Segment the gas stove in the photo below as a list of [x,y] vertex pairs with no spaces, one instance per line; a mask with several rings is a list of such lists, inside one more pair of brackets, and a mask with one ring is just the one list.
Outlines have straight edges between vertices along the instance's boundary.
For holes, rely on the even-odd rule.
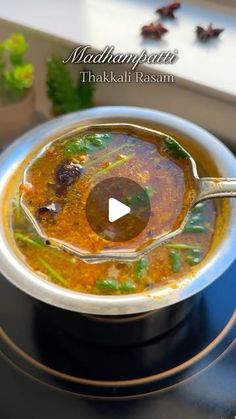
[[236,262],[226,273],[199,295],[190,313],[180,324],[164,335],[145,343],[138,345],[108,347],[84,342],[49,321],[46,314],[45,305],[22,292],[9,283],[5,278],[0,277],[0,314],[2,326],[0,338],[0,369],[1,383],[0,402],[2,419],[14,419],[18,417],[26,419],[56,418],[63,419],[85,418],[89,419],[122,417],[126,419],[153,418],[174,419],[234,419],[236,412],[236,347],[235,343],[236,329],[235,297],[236,293]]

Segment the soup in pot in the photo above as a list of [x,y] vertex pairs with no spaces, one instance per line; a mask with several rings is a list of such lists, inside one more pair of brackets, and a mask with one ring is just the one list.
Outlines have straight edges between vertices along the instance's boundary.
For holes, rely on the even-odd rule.
[[[211,246],[217,213],[213,200],[206,201],[195,205],[188,216],[184,231],[173,239],[156,248],[136,262],[121,262],[109,261],[96,264],[90,264],[67,252],[50,246],[50,239],[58,239],[85,252],[97,253],[112,249],[127,251],[141,248],[151,242],[157,237],[172,231],[179,227],[196,195],[188,153],[168,136],[161,135],[158,142],[153,134],[142,136],[137,132],[127,132],[117,129],[99,130],[65,136],[48,144],[33,160],[28,167],[17,195],[13,199],[10,217],[10,222],[16,245],[25,262],[33,269],[57,284],[79,292],[105,295],[134,293],[146,291],[157,285],[174,284],[185,275],[190,275],[198,264],[204,260]],[[95,233],[89,224],[86,214],[86,203],[91,189],[104,179],[125,177],[140,185],[148,198],[151,210],[147,225],[137,236],[125,241],[113,241]],[[136,206],[141,215],[143,207],[141,196],[131,195],[128,190],[124,192],[124,203],[131,207]],[[30,215],[26,216],[19,203],[19,197]],[[39,230],[48,240],[43,240],[39,234]]]

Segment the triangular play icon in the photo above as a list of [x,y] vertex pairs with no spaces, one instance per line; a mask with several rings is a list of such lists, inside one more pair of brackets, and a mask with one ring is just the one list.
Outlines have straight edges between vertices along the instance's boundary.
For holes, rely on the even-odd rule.
[[118,200],[114,198],[109,198],[108,209],[108,217],[110,222],[114,222],[117,220],[130,213],[131,210],[130,207],[124,204]]

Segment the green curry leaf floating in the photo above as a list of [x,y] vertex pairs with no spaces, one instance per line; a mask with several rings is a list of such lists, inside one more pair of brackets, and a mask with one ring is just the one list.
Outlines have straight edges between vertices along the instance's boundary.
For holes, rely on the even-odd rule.
[[70,156],[76,155],[82,153],[87,154],[97,150],[97,148],[104,147],[106,146],[108,142],[112,140],[112,135],[110,134],[99,134],[93,133],[95,134],[85,135],[84,137],[77,139],[79,138],[72,139],[65,147],[65,155]]
[[190,158],[190,154],[176,141],[172,138],[168,136],[164,136],[163,141],[164,144],[169,154],[175,158],[179,158],[188,159]]
[[[160,143],[156,143],[156,134],[139,132],[139,130],[129,129],[125,126],[102,128],[96,127],[94,131],[79,130],[56,140],[43,149],[27,168],[24,181],[20,188],[21,199],[44,233],[44,241],[39,236],[38,231],[31,222],[31,218],[15,204],[13,208],[11,221],[14,230],[16,243],[28,264],[35,270],[41,272],[57,284],[77,291],[98,294],[127,294],[144,291],[158,284],[171,283],[188,274],[192,268],[203,260],[209,249],[213,235],[216,212],[215,205],[207,200],[204,204],[197,204],[190,213],[183,233],[158,247],[136,261],[108,260],[102,263],[91,265],[58,247],[49,246],[57,238],[87,253],[97,254],[112,250],[123,251],[128,253],[132,250],[143,249],[144,245],[152,242],[158,234],[174,230],[182,216],[182,211],[188,208],[194,194],[189,168],[189,155],[178,143],[160,133]],[[152,210],[147,227],[136,237],[125,242],[116,242],[108,241],[93,232],[86,218],[85,207],[89,192],[95,184],[107,178],[125,176],[141,185],[151,202]],[[139,196],[127,192],[126,197],[128,205],[139,205],[142,212],[142,203]]]

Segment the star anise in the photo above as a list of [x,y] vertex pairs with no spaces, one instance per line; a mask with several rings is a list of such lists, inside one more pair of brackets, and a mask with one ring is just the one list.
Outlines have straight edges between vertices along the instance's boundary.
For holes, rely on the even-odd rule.
[[168,28],[167,30],[160,22],[155,22],[157,23],[151,23],[148,25],[144,25],[141,30],[141,32],[142,36],[146,38],[161,39],[164,34],[168,32]]
[[217,38],[224,30],[223,28],[219,29],[220,28],[216,28],[214,29],[211,24],[210,23],[207,29],[202,28],[204,27],[198,26],[196,27],[196,31],[197,37],[200,41],[205,42],[212,38]]
[[174,2],[167,5],[157,9],[156,12],[157,13],[163,18],[175,18],[174,12],[181,7],[181,3],[179,2]]

